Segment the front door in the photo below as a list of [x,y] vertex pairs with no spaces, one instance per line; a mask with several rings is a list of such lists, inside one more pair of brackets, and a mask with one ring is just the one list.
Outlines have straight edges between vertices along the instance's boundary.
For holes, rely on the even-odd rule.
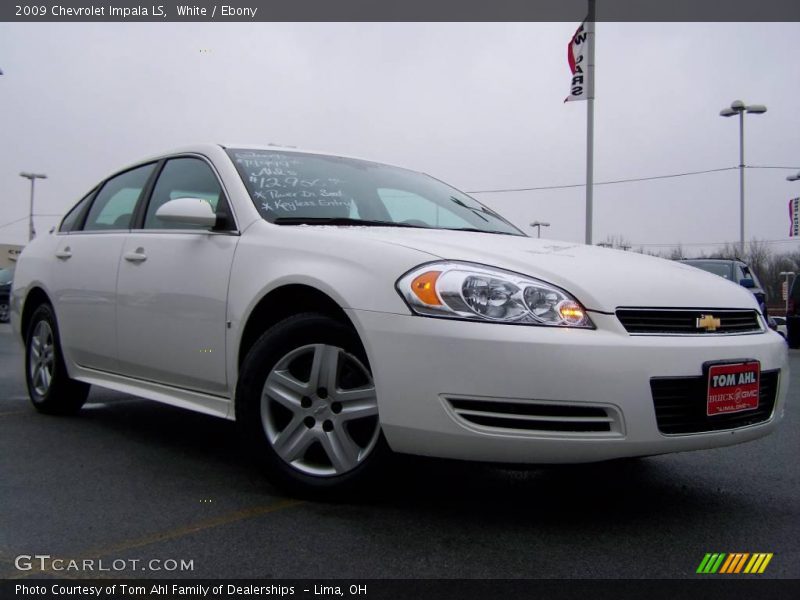
[[187,389],[223,396],[227,394],[225,351],[228,281],[232,262],[239,236],[231,231],[211,231],[193,226],[161,222],[155,214],[160,206],[171,199],[186,197],[206,199],[218,214],[227,213],[227,204],[216,174],[203,159],[194,156],[168,159],[159,175],[142,219],[142,227],[129,233],[122,250],[117,288],[117,328],[120,372],[128,376]]

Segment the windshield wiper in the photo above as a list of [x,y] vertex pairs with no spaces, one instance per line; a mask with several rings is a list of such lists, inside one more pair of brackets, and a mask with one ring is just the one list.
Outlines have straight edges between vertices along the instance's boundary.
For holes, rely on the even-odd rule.
[[494,234],[507,235],[520,236],[520,234],[510,232],[491,230],[485,230],[477,228],[469,227],[461,227],[457,228],[442,228],[451,231],[459,231],[474,232]]
[[509,232],[484,230],[479,228],[467,227],[456,228],[450,227],[432,227],[424,225],[405,222],[398,222],[378,220],[373,220],[343,217],[278,217],[271,222],[280,225],[333,225],[356,226],[397,227],[432,229],[446,231],[461,231],[485,233],[508,235],[519,235]]
[[273,223],[281,225],[340,225],[394,227],[428,228],[427,226],[408,223],[388,221],[362,219],[343,217],[279,217],[274,219]]

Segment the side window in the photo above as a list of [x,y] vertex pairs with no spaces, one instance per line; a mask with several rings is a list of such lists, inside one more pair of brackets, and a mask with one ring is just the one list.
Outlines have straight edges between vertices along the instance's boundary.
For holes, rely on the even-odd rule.
[[446,227],[455,228],[472,226],[468,222],[440,205],[414,193],[402,190],[383,188],[379,188],[377,192],[393,222],[404,222],[404,221],[421,223],[433,227]]
[[129,228],[134,209],[144,187],[156,164],[148,164],[125,172],[108,180],[97,195],[87,216],[84,230],[117,230]]
[[153,191],[146,213],[144,224],[144,229],[205,229],[199,225],[169,223],[161,221],[156,215],[157,209],[170,200],[186,197],[199,198],[208,202],[215,213],[227,213],[227,208],[221,187],[214,173],[207,163],[200,159],[187,157],[171,159],[166,163],[159,176]]
[[92,190],[75,205],[67,214],[63,219],[59,227],[58,231],[67,233],[76,229],[79,224],[80,218],[83,214],[85,208],[88,204],[96,190]]
[[752,272],[748,266],[741,266],[741,275],[740,279],[745,278],[749,278],[753,280],[755,285],[760,288],[761,286],[759,281],[755,274]]
[[752,278],[751,274],[748,267],[744,267],[737,264],[735,268],[736,272],[736,277],[735,282],[738,283],[743,279],[748,278]]

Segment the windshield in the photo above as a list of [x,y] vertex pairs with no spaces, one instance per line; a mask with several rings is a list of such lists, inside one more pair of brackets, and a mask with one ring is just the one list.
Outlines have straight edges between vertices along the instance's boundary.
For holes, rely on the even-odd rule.
[[733,274],[733,264],[728,262],[693,260],[682,261],[690,265],[725,278],[731,281],[735,281]]
[[262,217],[271,222],[284,225],[313,224],[372,225],[463,230],[525,235],[496,213],[465,194],[427,175],[408,170],[365,161],[331,156],[267,150],[227,149],[229,154]]
[[13,279],[13,269],[4,268],[0,270],[0,285],[10,283]]

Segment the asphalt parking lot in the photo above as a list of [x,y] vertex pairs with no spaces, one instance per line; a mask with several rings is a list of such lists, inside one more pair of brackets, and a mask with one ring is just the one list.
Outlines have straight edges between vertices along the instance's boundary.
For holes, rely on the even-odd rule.
[[[0,578],[64,577],[321,578],[532,578],[536,577],[673,578],[692,577],[706,552],[769,552],[775,555],[762,577],[800,578],[800,432],[800,351],[792,351],[792,381],[787,415],[779,431],[766,439],[730,448],[595,465],[550,467],[521,470],[434,460],[402,460],[388,486],[373,497],[341,503],[301,501],[284,496],[264,479],[239,444],[235,424],[95,388],[80,416],[68,418],[38,415],[27,403],[22,376],[22,350],[6,324],[0,329]],[[16,569],[15,556],[36,554],[76,560],[128,561],[119,572],[60,572]],[[167,572],[168,561],[192,561],[193,570]],[[141,567],[155,558],[161,571]]]

